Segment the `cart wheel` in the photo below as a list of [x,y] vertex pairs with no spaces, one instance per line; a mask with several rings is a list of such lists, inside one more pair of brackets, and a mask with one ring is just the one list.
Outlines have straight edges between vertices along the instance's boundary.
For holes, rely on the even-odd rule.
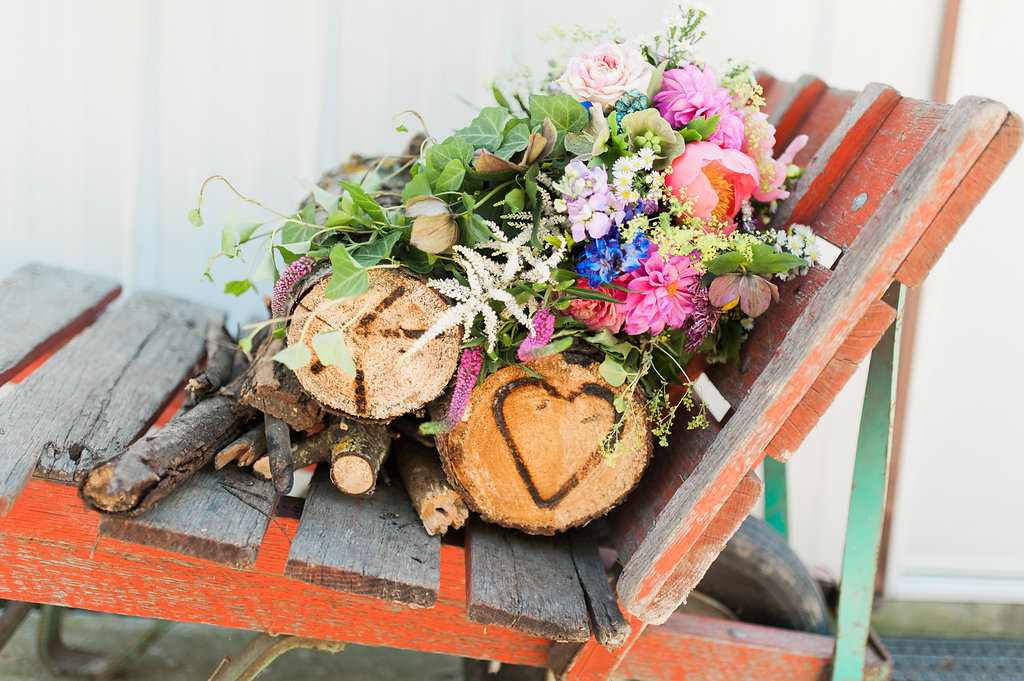
[[820,588],[805,566],[778,532],[762,520],[751,516],[747,518],[709,569],[697,588],[698,592],[713,599],[736,615],[737,619],[746,622],[826,635],[831,633],[827,607]]

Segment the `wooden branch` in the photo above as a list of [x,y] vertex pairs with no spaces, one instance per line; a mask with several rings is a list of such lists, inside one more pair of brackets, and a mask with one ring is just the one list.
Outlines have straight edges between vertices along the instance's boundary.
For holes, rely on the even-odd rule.
[[373,424],[350,423],[347,430],[343,432],[341,438],[332,449],[330,473],[331,480],[339,490],[352,495],[367,495],[372,494],[376,485],[378,472],[390,449],[392,436],[385,426]]
[[267,445],[267,454],[270,466],[271,478],[278,493],[283,495],[290,491],[293,484],[293,473],[291,451],[291,436],[289,427],[284,421],[266,413],[265,418],[265,433]]
[[[314,435],[301,439],[291,445],[292,470],[298,470],[317,463],[330,461],[331,453],[335,445],[341,438],[348,424],[343,421],[335,420],[322,430]],[[252,464],[254,474],[265,480],[271,480],[269,459],[265,454]]]
[[463,499],[451,486],[444,474],[436,451],[423,445],[410,436],[402,435],[392,445],[398,470],[413,506],[420,518],[427,533],[432,536],[443,535],[450,529],[460,529],[470,515]]
[[256,349],[252,364],[238,382],[238,398],[240,402],[282,420],[296,431],[310,430],[323,419],[322,407],[304,391],[292,371],[282,364],[269,359],[284,347],[284,341],[267,334]]
[[146,509],[168,494],[197,470],[211,461],[217,451],[238,436],[256,416],[255,410],[240,404],[230,397],[217,395],[202,402],[152,435],[139,440],[117,456],[97,464],[87,473],[80,487],[80,493],[84,501],[97,510],[109,512],[134,513]]
[[[600,353],[569,351],[530,363],[533,376],[514,366],[501,367],[472,392],[463,419],[449,432],[436,437],[444,471],[469,507],[491,522],[537,534],[553,534],[601,516],[624,498],[637,482],[652,453],[652,437],[640,394],[631,394],[627,386],[612,387],[599,375]],[[620,415],[614,407],[615,398],[622,397],[633,405]]]
[[250,466],[258,459],[266,454],[267,448],[267,442],[265,437],[263,424],[258,424],[241,435],[227,446],[219,451],[214,458],[214,468],[219,470],[232,461],[236,461],[239,466]]
[[189,379],[185,389],[193,404],[213,394],[231,381],[236,345],[234,341],[221,323],[211,323],[207,331],[207,361],[205,369],[195,376]]

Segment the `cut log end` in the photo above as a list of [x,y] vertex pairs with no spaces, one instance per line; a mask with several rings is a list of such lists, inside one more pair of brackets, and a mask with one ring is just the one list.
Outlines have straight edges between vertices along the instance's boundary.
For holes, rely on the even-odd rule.
[[397,467],[413,506],[420,518],[424,528],[430,536],[443,535],[450,529],[460,529],[469,517],[468,508],[460,495],[454,490],[445,476],[436,452],[406,435],[394,444]]
[[587,522],[617,505],[636,484],[652,453],[652,434],[639,404],[618,415],[614,405],[616,397],[633,398],[625,387],[613,388],[600,377],[598,357],[568,352],[531,363],[529,368],[546,378],[538,378],[515,366],[504,367],[487,378],[473,393],[462,421],[450,432],[438,437],[438,447],[445,472],[467,503],[487,521],[537,534],[552,534]]
[[[322,403],[352,416],[379,421],[386,421],[419,408],[442,393],[456,369],[461,341],[461,328],[450,329],[411,356],[406,352],[448,307],[442,297],[414,276],[395,270],[376,271],[371,277],[371,288],[363,295],[343,301],[330,300],[324,293],[330,277],[319,280],[298,302],[288,332],[288,344],[304,342],[311,351],[311,362],[294,371],[305,390]],[[344,342],[356,368],[352,378],[338,367],[321,363],[312,342],[314,334],[339,329],[344,335]]]
[[376,485],[376,472],[366,460],[351,456],[337,459],[331,466],[330,473],[331,480],[339,490],[352,495],[360,495],[370,492]]
[[81,490],[82,497],[89,505],[98,510],[113,513],[118,513],[130,511],[138,505],[142,495],[133,491],[115,491],[111,489],[116,470],[115,465],[100,465],[92,470],[85,480]]

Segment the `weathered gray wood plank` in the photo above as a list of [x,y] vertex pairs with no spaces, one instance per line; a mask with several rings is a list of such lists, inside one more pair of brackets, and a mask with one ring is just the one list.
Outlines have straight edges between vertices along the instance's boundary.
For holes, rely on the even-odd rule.
[[588,641],[591,634],[584,594],[578,579],[568,539],[564,534],[552,537],[532,536],[485,523],[474,516],[470,521],[467,539],[467,613],[470,619],[481,624],[506,626],[531,634],[559,641]]
[[136,516],[103,515],[99,527],[100,535],[240,568],[252,566],[279,498],[270,482],[257,479],[247,472],[231,467],[216,471],[209,467],[200,470],[154,507]]
[[206,349],[201,333],[217,314],[205,307],[154,294],[137,294],[64,346],[0,402],[0,515],[6,512],[37,468],[39,476],[66,481],[75,480],[97,461],[122,450],[151,424],[176,387],[181,386]]
[[0,308],[3,312],[5,321],[0,326],[0,384],[5,383],[38,357],[53,349],[88,325],[119,295],[121,288],[116,282],[40,264],[30,264],[20,268],[0,283]]
[[584,593],[594,635],[598,643],[607,648],[613,649],[622,646],[627,640],[632,629],[618,606],[617,599],[608,580],[599,551],[590,527],[573,528],[569,533],[572,555],[578,577]]
[[436,603],[440,582],[440,538],[427,535],[403,488],[396,482],[391,485],[379,484],[372,497],[346,496],[331,484],[326,466],[321,465],[315,473],[285,568],[286,575],[327,588],[423,607],[431,607]]

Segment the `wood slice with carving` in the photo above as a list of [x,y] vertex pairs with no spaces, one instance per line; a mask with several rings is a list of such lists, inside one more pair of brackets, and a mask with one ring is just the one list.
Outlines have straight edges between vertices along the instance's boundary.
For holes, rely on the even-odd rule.
[[[310,363],[294,371],[303,388],[323,404],[357,418],[386,421],[419,408],[442,393],[456,369],[460,350],[462,327],[451,328],[411,356],[405,357],[407,350],[449,306],[445,300],[418,278],[399,270],[375,270],[370,274],[371,288],[361,296],[341,301],[331,301],[323,293],[331,275],[321,279],[298,300],[288,328],[287,343],[305,342],[313,356]],[[343,329],[345,344],[355,364],[355,377],[351,377],[337,366],[320,364],[311,338],[319,332]],[[306,323],[312,310],[313,319]]]
[[[545,378],[533,377],[514,365],[501,368],[473,390],[464,418],[449,432],[436,438],[446,474],[470,507],[487,521],[536,534],[550,534],[586,523],[621,502],[638,481],[652,452],[652,434],[641,409],[629,409],[623,416],[614,409],[615,396],[628,397],[626,385],[615,389],[602,379],[599,372],[600,357],[570,351],[529,363],[529,368]],[[611,432],[607,448],[604,442]]]

